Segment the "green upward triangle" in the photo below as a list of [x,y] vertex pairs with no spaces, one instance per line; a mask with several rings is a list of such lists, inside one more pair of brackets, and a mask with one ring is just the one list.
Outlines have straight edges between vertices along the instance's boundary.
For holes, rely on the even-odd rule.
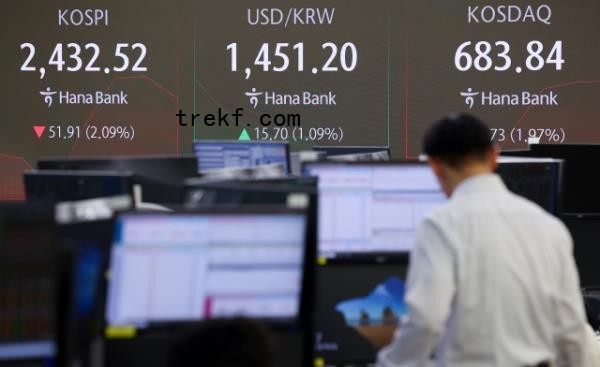
[[250,135],[249,134],[246,129],[245,127],[240,134],[238,140],[241,141],[250,141],[251,139]]

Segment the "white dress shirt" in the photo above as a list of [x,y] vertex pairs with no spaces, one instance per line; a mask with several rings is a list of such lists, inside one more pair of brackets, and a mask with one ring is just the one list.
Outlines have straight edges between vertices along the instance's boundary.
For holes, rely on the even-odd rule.
[[586,320],[578,276],[572,253],[572,240],[563,223],[532,203],[510,192],[497,174],[474,176],[460,184],[446,204],[427,215],[417,232],[416,242],[412,252],[406,292],[407,316],[396,332],[393,343],[379,353],[377,365],[381,367],[418,367],[426,365],[435,350],[437,366],[452,367],[520,367],[550,361],[556,366],[583,367],[591,366],[588,351]]

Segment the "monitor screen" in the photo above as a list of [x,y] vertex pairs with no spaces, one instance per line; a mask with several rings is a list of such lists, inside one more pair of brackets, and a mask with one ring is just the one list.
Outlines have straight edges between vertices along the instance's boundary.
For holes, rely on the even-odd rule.
[[111,219],[86,221],[60,225],[61,240],[64,248],[64,252],[69,254],[71,258],[68,264],[70,276],[72,276],[70,292],[71,308],[73,312],[70,316],[75,323],[88,321],[93,317],[102,317],[97,314],[99,309],[104,309],[101,305],[101,297],[103,293],[104,277],[111,245],[113,224]]
[[369,162],[386,161],[390,161],[390,156],[388,150],[382,150],[384,151],[379,151],[367,153],[346,154],[342,155],[336,155],[328,156],[327,160],[333,161],[350,162]]
[[194,142],[194,149],[198,162],[198,171],[203,172],[216,169],[236,167],[254,167],[266,165],[279,164],[283,165],[285,171],[289,173],[289,147],[287,142],[242,141],[208,141],[200,140]]
[[271,320],[291,320],[299,317],[304,264],[306,223],[304,214],[267,212],[263,214],[124,214],[117,219],[110,261],[110,276],[107,299],[106,318],[109,326],[134,326],[143,328],[153,323],[188,322],[217,317],[243,316]]
[[320,163],[312,163],[305,166],[305,174],[319,177],[318,245],[319,255],[330,258],[348,254],[392,253],[409,250],[413,245],[416,226],[430,210],[446,201],[446,197],[433,173],[426,164],[414,163],[366,164]]
[[186,181],[186,186],[184,192],[184,201],[188,207],[210,207],[216,205],[259,205],[272,204],[287,205],[291,203],[296,194],[304,193],[308,195],[316,195],[316,188],[317,180],[311,177],[287,177],[287,178],[268,180],[238,180],[215,182],[203,182],[195,179]]
[[133,188],[133,177],[130,173],[103,171],[70,171],[48,170],[38,170],[24,173],[24,179],[27,198],[28,202],[57,203],[63,201],[73,201],[104,197],[132,194]]
[[137,176],[149,178],[159,182],[174,184],[180,184],[184,179],[197,176],[197,159],[192,155],[185,155],[183,156],[145,156],[81,158],[46,158],[38,160],[37,168],[41,170],[69,170],[78,171],[82,170],[103,171],[131,172]]
[[385,146],[315,146],[311,149],[318,152],[324,152],[328,157],[340,155],[348,155],[363,154],[385,152],[389,157],[390,153],[390,149]]
[[339,264],[322,266],[317,269],[317,303],[315,333],[315,356],[323,361],[323,365],[358,365],[375,362],[377,351],[391,342],[393,333],[397,329],[400,319],[407,313],[404,298],[407,263],[399,264]]
[[[64,295],[60,310],[64,311],[59,324],[64,342],[61,349],[63,353],[63,362],[65,366],[87,366],[86,362],[91,358],[90,346],[95,338],[102,333],[104,303],[105,275],[112,238],[113,223],[111,219],[93,220],[82,221],[81,218],[73,218],[71,222],[63,223],[59,226],[62,248],[61,254],[62,260],[62,279],[61,288]],[[73,206],[77,205],[81,212],[89,213],[94,210],[90,202],[68,203]]]
[[600,145],[584,145],[535,144],[530,146],[531,150],[527,151],[513,152],[502,152],[503,155],[534,157],[552,158],[564,160],[562,213],[596,213],[600,211],[600,196],[597,195],[597,189],[600,183],[597,175],[591,174],[589,162],[596,161],[600,158]]
[[290,174],[297,176],[302,176],[302,167],[304,163],[317,161],[326,159],[326,153],[319,151],[298,151],[290,153]]
[[586,214],[582,215],[568,214],[561,218],[569,230],[573,239],[573,252],[579,272],[580,282],[583,287],[594,287],[600,285],[600,274],[598,271],[598,260],[600,257],[600,243],[598,233],[600,226],[600,214]]
[[500,157],[497,172],[501,177],[509,190],[534,202],[552,214],[558,214],[560,210],[562,166],[563,161],[552,159],[524,158],[512,158]]
[[1,205],[0,210],[0,365],[20,360],[35,361],[41,364],[53,362],[57,352],[57,340],[55,311],[57,299],[57,245],[51,212],[24,205]]

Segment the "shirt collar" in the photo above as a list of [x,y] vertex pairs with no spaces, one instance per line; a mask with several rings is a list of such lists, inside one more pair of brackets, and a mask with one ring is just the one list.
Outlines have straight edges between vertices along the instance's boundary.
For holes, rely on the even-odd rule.
[[465,180],[457,186],[451,196],[452,198],[474,193],[485,193],[506,191],[507,189],[499,175],[491,173],[489,174],[482,174],[471,177]]

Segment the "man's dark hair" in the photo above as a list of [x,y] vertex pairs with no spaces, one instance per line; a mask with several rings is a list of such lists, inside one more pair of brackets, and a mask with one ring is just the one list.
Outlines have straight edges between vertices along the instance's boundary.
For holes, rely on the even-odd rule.
[[174,343],[170,351],[169,366],[174,367],[202,367],[206,366],[217,367],[273,367],[274,341],[269,331],[258,322],[242,318],[234,319],[217,319],[205,321],[190,333]]
[[456,168],[462,166],[466,161],[474,159],[483,159],[486,155],[493,147],[490,134],[490,129],[481,121],[472,115],[462,114],[461,115],[449,116],[442,119],[434,124],[426,134],[423,143],[423,151],[430,157],[436,158],[451,166]]

